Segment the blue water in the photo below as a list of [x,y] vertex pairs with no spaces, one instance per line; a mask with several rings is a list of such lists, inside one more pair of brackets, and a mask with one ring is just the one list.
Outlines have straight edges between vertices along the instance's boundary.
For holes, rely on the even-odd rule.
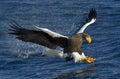
[[[102,1],[96,0],[0,0],[0,79],[120,79],[120,25],[120,0],[100,0]],[[68,36],[75,32],[84,22],[86,17],[88,13],[91,8],[95,8],[98,14],[96,23],[92,24],[94,25],[89,26],[85,32],[92,36],[92,43],[90,44],[84,43],[82,47],[86,55],[91,56],[96,58],[95,62],[90,64],[86,63],[76,63],[76,65],[73,61],[67,62],[65,62],[65,60],[54,58],[47,57],[43,57],[41,56],[42,48],[38,45],[31,43],[27,43],[14,39],[15,37],[11,35],[8,35],[8,31],[9,25],[12,20],[15,20],[22,25],[27,28],[32,28],[34,24],[35,25],[39,25],[41,27],[45,27],[50,29],[61,34],[67,35]],[[23,53],[28,55],[27,59],[22,57],[24,56],[21,56]]]

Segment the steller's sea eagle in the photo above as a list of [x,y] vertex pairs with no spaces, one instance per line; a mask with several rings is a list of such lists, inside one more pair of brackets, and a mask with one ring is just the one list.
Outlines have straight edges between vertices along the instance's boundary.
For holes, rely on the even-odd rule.
[[[85,40],[89,43],[91,43],[92,39],[91,39],[90,35],[89,35],[85,33],[84,34],[84,30],[90,25],[93,24],[96,20],[96,18],[97,14],[95,9],[91,9],[88,16],[86,21],[82,27],[83,28],[81,28],[77,31],[78,32],[72,35],[73,36],[68,37],[52,31],[46,28],[42,28],[35,26],[35,29],[29,29],[22,27],[17,23],[16,22],[12,23],[11,22],[10,28],[10,32],[9,34],[15,35],[17,40],[18,39],[21,40],[25,42],[30,42],[38,44],[43,46],[46,47],[44,54],[49,56],[50,55],[57,56],[61,58],[65,58],[67,62],[68,61],[74,59],[74,62],[78,62],[83,61],[87,59],[91,59],[89,57],[85,56],[85,55],[81,48],[83,41]],[[58,46],[64,49],[63,50],[63,51],[56,50],[56,49]],[[89,60],[88,61],[89,63]]]

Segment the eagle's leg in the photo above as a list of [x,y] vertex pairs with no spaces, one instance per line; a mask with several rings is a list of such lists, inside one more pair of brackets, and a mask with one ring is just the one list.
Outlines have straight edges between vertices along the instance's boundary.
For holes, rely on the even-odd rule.
[[71,56],[67,56],[69,57],[66,57],[66,61],[71,61],[73,58]]
[[74,58],[70,55],[72,54],[67,53],[67,56],[65,57],[66,61],[70,61]]

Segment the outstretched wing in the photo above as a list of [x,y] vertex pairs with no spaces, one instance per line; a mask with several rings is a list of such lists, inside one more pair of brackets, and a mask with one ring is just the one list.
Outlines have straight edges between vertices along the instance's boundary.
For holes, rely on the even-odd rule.
[[68,38],[67,37],[60,34],[54,32],[48,29],[44,28],[35,29],[33,30],[34,29],[30,30],[32,29],[27,29],[22,27],[18,24],[15,22],[13,23],[11,23],[10,27],[9,31],[10,29],[10,33],[8,34],[16,35],[16,38],[25,42],[30,42],[38,44],[46,47],[54,49],[55,48],[58,46],[64,47],[65,46],[66,46]]
[[88,18],[87,17],[85,24],[81,27],[83,28],[78,29],[77,34],[82,33],[84,32],[87,27],[95,22],[96,20],[97,13],[95,9],[91,9],[89,13]]

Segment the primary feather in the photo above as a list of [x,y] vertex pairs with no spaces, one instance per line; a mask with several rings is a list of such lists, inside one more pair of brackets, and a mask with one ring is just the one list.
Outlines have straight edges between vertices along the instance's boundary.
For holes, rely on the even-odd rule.
[[[10,27],[12,27],[8,30],[12,31],[8,34],[11,34],[16,35],[16,38],[25,42],[30,42],[38,44],[46,47],[54,49],[55,48],[58,46],[64,47],[66,45],[67,41],[67,37],[59,34],[47,29],[42,28],[35,30],[31,29],[33,30],[29,29],[27,29],[22,27],[16,23],[15,22],[11,24]],[[63,41],[64,39],[64,43]]]

